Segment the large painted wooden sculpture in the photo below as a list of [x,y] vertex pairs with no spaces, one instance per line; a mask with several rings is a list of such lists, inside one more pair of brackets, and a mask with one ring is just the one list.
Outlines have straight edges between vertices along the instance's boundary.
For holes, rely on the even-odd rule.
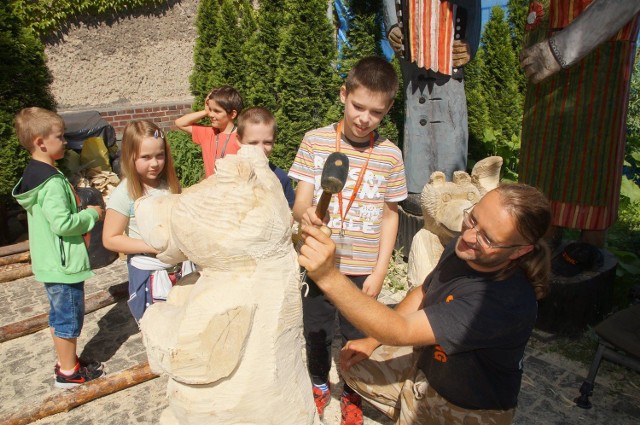
[[474,57],[479,45],[481,25],[481,0],[382,0],[383,13],[389,41],[398,58],[404,83],[405,116],[403,153],[409,197],[402,204],[403,211],[420,216],[420,194],[432,172],[443,171],[447,179],[452,179],[454,171],[466,169],[468,144],[467,106],[464,88],[464,66]]
[[524,40],[525,48],[519,58],[529,81],[525,102],[519,165],[519,180],[542,190],[551,202],[554,244],[559,243],[562,228],[581,229],[580,241],[604,248],[607,230],[615,222],[617,216],[626,138],[626,124],[631,78],[640,24],[640,0],[566,0],[562,1],[532,0],[526,22]]
[[290,213],[280,185],[263,154],[254,147],[243,147],[238,154],[218,161],[216,174],[176,195],[143,199],[136,204],[136,215],[146,219],[139,223],[141,233],[147,242],[160,251],[159,258],[172,264],[188,258],[201,267],[201,275],[194,284],[179,284],[172,289],[166,302],[152,305],[140,321],[151,369],[156,373],[169,375],[167,394],[170,406],[162,413],[160,422],[166,424],[309,424],[315,421],[315,408],[310,389],[311,385],[304,359],[299,275],[296,254],[291,242]]
[[493,156],[484,159],[475,164],[470,175],[463,171],[454,171],[452,181],[446,181],[446,174],[438,170],[432,173],[429,183],[424,186],[421,196],[421,204],[424,221],[424,226],[416,234],[412,242],[408,263],[407,279],[411,287],[421,285],[437,263],[445,247],[461,230],[463,211],[478,202],[483,195],[497,186],[499,182],[500,171],[503,161],[501,157]]

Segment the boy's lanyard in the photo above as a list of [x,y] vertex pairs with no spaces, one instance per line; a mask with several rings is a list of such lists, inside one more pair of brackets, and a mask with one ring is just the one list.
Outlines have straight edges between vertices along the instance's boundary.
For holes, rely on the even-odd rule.
[[[373,130],[369,135],[369,151],[364,166],[363,166],[353,189],[352,195],[345,211],[343,213],[343,203],[342,190],[338,194],[339,211],[341,219],[340,230],[340,237],[344,236],[344,221],[356,197],[362,183],[364,175],[366,172],[369,160],[371,156],[375,138]],[[341,138],[343,127],[343,121],[340,121],[337,126],[336,133],[336,152],[340,151]]]
[[[234,125],[227,138],[223,146],[220,158],[224,158],[226,150],[227,145],[230,139],[231,134],[235,131],[236,127],[235,125]],[[220,133],[216,133],[218,134],[215,134],[215,155],[217,155],[218,151],[218,138]],[[214,158],[214,162],[215,160],[217,158]]]

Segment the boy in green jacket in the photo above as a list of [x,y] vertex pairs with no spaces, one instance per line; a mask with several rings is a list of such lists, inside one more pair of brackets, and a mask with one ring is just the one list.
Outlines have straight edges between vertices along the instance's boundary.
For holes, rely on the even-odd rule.
[[23,109],[16,115],[15,126],[18,139],[22,146],[30,152],[32,158],[12,194],[23,208],[27,211],[32,268],[36,280],[44,283],[50,304],[49,325],[58,359],[55,369],[55,386],[59,388],[71,388],[104,375],[101,362],[80,362],[76,354],[77,339],[82,329],[84,317],[84,280],[93,276],[83,235],[90,231],[96,222],[103,219],[105,211],[99,206],[89,206],[84,210],[79,211],[79,201],[70,183],[55,166],[55,161],[63,158],[66,144],[64,137],[64,123],[61,117],[55,113],[41,108],[33,107]]

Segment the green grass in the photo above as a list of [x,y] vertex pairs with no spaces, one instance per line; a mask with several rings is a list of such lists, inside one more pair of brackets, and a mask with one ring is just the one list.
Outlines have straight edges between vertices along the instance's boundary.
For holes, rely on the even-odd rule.
[[402,247],[398,250],[394,250],[389,266],[387,275],[382,286],[394,293],[408,290],[407,271],[407,265],[403,258]]

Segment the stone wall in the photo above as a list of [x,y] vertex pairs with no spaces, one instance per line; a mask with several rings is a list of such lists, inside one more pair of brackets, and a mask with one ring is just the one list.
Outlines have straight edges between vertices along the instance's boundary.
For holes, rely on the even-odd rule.
[[97,110],[114,126],[118,135],[128,120],[135,119],[151,119],[168,130],[177,116],[190,111],[192,96],[189,89],[189,78],[193,64],[193,49],[196,38],[195,21],[199,0],[168,0],[160,5],[117,16],[101,19],[86,17],[75,22],[59,34],[45,41],[47,64],[53,77],[51,89],[58,106],[58,112],[72,111]]

